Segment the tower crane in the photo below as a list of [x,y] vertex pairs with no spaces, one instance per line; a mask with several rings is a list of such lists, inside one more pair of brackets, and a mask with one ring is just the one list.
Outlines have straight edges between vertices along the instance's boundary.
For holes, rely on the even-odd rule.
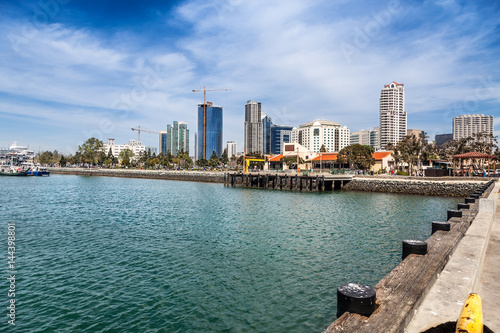
[[203,89],[199,90],[192,90],[192,92],[203,92],[203,98],[204,96],[203,105],[203,125],[202,146],[202,155],[205,160],[207,158],[206,153],[206,102],[206,92],[209,91],[228,91],[232,89],[207,89],[204,85]]
[[131,128],[132,131],[138,131],[138,139],[139,143],[141,141],[140,139],[140,135],[141,131],[144,132],[156,134],[160,134],[159,132],[151,131],[143,129],[142,130],[140,126],[136,127],[138,128]]

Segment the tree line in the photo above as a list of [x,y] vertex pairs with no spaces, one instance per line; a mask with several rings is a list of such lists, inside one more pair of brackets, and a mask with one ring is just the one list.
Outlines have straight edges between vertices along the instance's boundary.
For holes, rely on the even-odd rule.
[[[36,155],[35,159],[39,164],[52,165],[58,164],[61,166],[75,165],[82,166],[91,166],[110,167],[119,165],[126,167],[168,168],[192,168],[194,163],[187,152],[181,151],[176,155],[172,155],[170,152],[157,154],[148,150],[140,152],[137,157],[131,149],[123,149],[116,158],[113,154],[111,148],[106,153],[104,150],[104,145],[102,141],[94,137],[91,137],[79,146],[75,154],[64,155],[56,151],[44,151]],[[214,151],[209,160],[201,159],[196,161],[196,166],[203,167],[210,167],[215,168],[228,163],[229,160],[226,149],[219,159]]]

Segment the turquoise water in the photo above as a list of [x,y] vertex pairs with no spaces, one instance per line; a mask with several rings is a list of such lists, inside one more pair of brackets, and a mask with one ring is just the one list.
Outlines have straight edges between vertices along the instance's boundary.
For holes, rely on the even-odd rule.
[[[15,332],[322,332],[336,317],[336,285],[352,282],[374,285],[400,261],[401,241],[408,238],[425,239],[430,236],[431,220],[445,220],[446,209],[455,208],[459,199],[354,192],[304,193],[226,187],[216,184],[155,180],[51,175],[47,178],[31,177],[22,178],[0,177],[0,201],[2,249],[7,253],[7,222],[16,222],[16,327]],[[0,331],[13,328],[7,324],[7,281],[0,298],[2,309]],[[7,259],[2,259],[1,267],[7,267]],[[1,274],[8,277],[5,268]]]

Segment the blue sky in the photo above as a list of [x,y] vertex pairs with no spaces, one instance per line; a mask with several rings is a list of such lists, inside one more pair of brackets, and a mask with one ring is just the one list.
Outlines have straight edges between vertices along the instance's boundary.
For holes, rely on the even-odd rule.
[[[495,134],[500,135],[500,1],[437,1],[275,0],[167,1],[69,0],[11,1],[1,0],[0,5],[0,146],[9,146],[14,140],[35,150],[55,150],[71,153],[90,136],[104,140],[113,136],[119,144],[138,137],[130,128],[140,126],[153,131],[163,130],[175,120],[187,122],[191,133],[191,155],[193,151],[197,104],[204,99],[201,93],[193,93],[192,89],[233,89],[226,92],[207,92],[207,100],[224,107],[224,141],[237,141],[239,151],[243,145],[244,104],[251,99],[260,101],[264,112],[278,124],[297,126],[316,119],[323,119],[339,122],[354,131],[378,126],[379,96],[383,85],[394,81],[405,84],[408,127],[426,130],[433,139],[435,134],[451,133],[452,118],[457,115],[480,113],[495,116]],[[157,135],[144,133],[140,136],[145,145],[158,146]]]

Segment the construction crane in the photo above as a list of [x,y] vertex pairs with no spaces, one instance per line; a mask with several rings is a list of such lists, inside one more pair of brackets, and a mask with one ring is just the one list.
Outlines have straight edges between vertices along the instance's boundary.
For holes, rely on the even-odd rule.
[[141,131],[144,132],[156,134],[160,134],[159,132],[151,131],[143,129],[142,130],[140,126],[137,127],[139,128],[131,128],[132,131],[138,131],[138,142],[142,141],[140,139],[140,135]]
[[192,92],[203,92],[203,98],[204,96],[203,105],[203,125],[202,146],[202,153],[203,159],[207,159],[206,152],[206,92],[209,91],[228,91],[232,89],[208,89],[204,86],[205,87],[201,90],[192,90]]

